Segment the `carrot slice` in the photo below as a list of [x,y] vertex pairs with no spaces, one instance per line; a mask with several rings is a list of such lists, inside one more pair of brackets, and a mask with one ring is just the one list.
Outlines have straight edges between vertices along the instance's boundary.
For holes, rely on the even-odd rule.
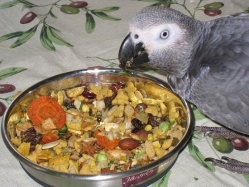
[[42,96],[32,101],[30,105],[29,104],[28,112],[27,112],[29,117],[33,124],[37,126],[41,126],[42,121],[46,119],[51,118],[53,122],[56,126],[56,129],[59,129],[65,124],[66,120],[66,114],[62,107],[52,98],[47,96]]
[[118,146],[120,140],[119,139],[115,139],[111,140],[104,136],[100,135],[96,135],[97,143],[103,147],[109,149],[107,150],[112,150],[117,146]]
[[42,134],[42,138],[40,142],[40,144],[44,144],[55,141],[59,139],[59,137],[56,133],[50,132],[46,133],[48,134]]

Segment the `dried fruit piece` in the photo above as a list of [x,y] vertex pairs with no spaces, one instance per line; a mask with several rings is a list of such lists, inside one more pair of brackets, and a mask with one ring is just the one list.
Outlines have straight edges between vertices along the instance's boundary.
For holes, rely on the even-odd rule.
[[62,107],[52,98],[47,96],[42,96],[38,98],[34,100],[33,100],[29,106],[28,111],[28,115],[30,119],[34,125],[40,126],[42,122],[43,121],[49,118],[51,118],[57,129],[61,129],[64,124],[65,124],[66,120],[66,114]]
[[103,147],[107,148],[108,150],[112,150],[118,145],[120,140],[119,139],[115,139],[111,140],[104,136],[100,135],[96,135],[97,143]]
[[133,128],[132,132],[135,133],[141,129],[145,128],[144,127],[144,126],[140,120],[136,118],[134,118],[131,120],[131,124],[134,126],[134,130]]
[[53,142],[59,139],[59,137],[56,133],[50,132],[46,133],[48,134],[44,134],[43,133],[42,138],[40,142],[40,144],[45,144],[51,142]]
[[96,98],[96,94],[85,89],[82,94],[85,98],[89,99],[93,99]]

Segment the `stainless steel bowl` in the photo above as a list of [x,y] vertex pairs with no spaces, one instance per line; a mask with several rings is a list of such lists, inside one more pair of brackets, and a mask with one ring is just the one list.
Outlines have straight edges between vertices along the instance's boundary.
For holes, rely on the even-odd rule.
[[169,170],[176,160],[181,150],[184,148],[191,137],[194,127],[194,120],[192,112],[187,102],[178,96],[187,110],[187,123],[186,132],[183,138],[176,146],[173,150],[161,158],[145,166],[118,173],[95,175],[87,175],[71,174],[60,172],[46,168],[32,162],[20,154],[12,144],[7,129],[7,125],[9,117],[17,108],[23,105],[27,105],[34,98],[35,94],[47,94],[52,90],[58,90],[65,89],[81,85],[82,84],[92,82],[107,83],[111,83],[119,81],[126,82],[131,80],[142,81],[151,81],[169,89],[169,87],[167,83],[154,77],[133,71],[128,74],[123,73],[120,69],[84,69],[60,74],[44,80],[32,86],[20,94],[12,103],[4,115],[2,122],[2,137],[8,149],[19,161],[24,170],[36,181],[47,186],[55,186],[62,187],[71,186],[78,187],[76,186],[85,187],[93,186],[112,187],[125,187],[133,185],[136,186],[145,186],[154,182],[164,175]]

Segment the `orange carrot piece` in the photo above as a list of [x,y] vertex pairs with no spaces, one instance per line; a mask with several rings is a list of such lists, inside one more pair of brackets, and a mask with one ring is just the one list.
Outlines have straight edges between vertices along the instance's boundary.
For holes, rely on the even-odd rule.
[[39,126],[41,125],[42,121],[48,118],[51,118],[53,122],[56,125],[56,129],[59,129],[65,124],[66,120],[66,114],[62,107],[52,98],[47,96],[42,96],[32,101],[28,108],[28,112],[27,112],[30,119],[34,125]]
[[101,135],[97,135],[96,137],[97,141],[97,143],[103,147],[109,149],[107,150],[112,150],[117,146],[118,146],[120,140],[119,139],[115,139],[111,140],[106,137]]
[[59,139],[59,137],[56,133],[50,132],[46,133],[48,134],[42,134],[42,138],[40,142],[40,144],[44,144],[55,141]]

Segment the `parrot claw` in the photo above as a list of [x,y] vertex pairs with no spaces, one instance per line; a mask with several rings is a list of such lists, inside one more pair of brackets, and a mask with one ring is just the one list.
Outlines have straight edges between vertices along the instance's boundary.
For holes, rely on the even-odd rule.
[[205,161],[210,162],[215,166],[217,166],[225,169],[232,172],[236,172],[240,174],[249,174],[249,163],[241,162],[235,159],[234,159],[224,156],[221,157],[222,160],[217,159],[209,157],[205,158]]

